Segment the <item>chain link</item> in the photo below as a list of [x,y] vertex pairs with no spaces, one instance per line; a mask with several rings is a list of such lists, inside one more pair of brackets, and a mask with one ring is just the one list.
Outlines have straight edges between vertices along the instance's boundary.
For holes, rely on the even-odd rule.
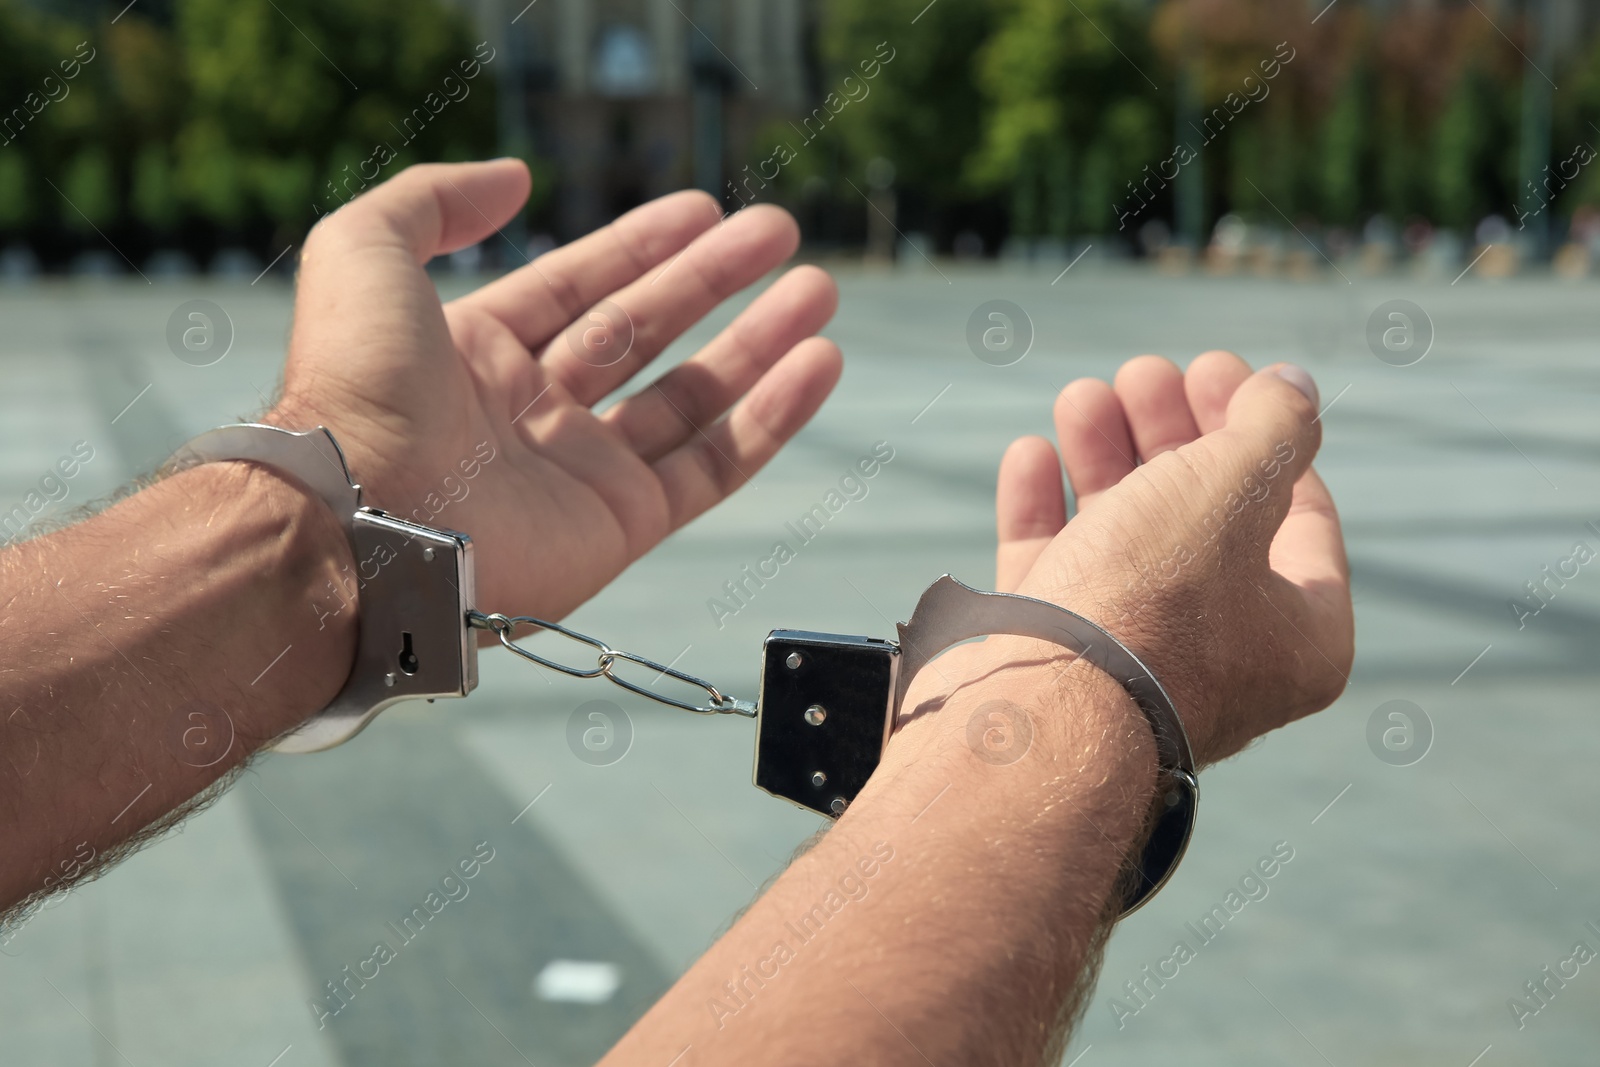
[[[752,718],[756,716],[756,705],[725,695],[712,683],[641,656],[612,648],[602,641],[556,623],[528,616],[507,616],[503,614],[470,611],[467,618],[471,627],[492,631],[503,647],[531,662],[573,677],[585,679],[603,677],[620,687],[656,702],[699,714],[734,714]],[[511,637],[516,625],[532,625],[590,646],[599,652],[594,668],[575,667],[546,658],[518,645]],[[663,675],[700,688],[710,696],[710,705],[701,706],[660,695],[615,673],[614,666],[619,661],[633,663],[659,672],[658,678]]]

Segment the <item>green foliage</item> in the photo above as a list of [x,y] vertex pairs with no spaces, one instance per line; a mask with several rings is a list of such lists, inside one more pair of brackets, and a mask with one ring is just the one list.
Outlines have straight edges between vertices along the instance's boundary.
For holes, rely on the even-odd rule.
[[[171,232],[196,217],[233,230],[262,222],[302,227],[364,187],[392,175],[409,160],[481,158],[495,146],[493,49],[478,44],[462,11],[443,0],[173,0],[171,25],[158,24],[133,8],[115,22],[88,26],[40,13],[22,0],[0,0],[0,229],[14,230],[34,219],[42,200],[54,222],[75,233],[127,217],[156,232]],[[325,184],[346,164],[365,169],[338,198]],[[63,195],[57,196],[40,179],[49,178]]]
[[[1566,184],[1556,193],[1567,213],[1581,208],[1600,209],[1600,119],[1600,37],[1588,47],[1575,55],[1569,69],[1554,75],[1565,90],[1554,95],[1556,105],[1554,142],[1557,159],[1556,176]],[[1574,166],[1586,158],[1590,160],[1574,173]]]
[[1369,107],[1362,72],[1355,71],[1344,83],[1323,123],[1318,140],[1315,178],[1321,217],[1327,222],[1348,226],[1360,221],[1363,195],[1367,190],[1363,174],[1367,145]]
[[196,207],[204,217],[224,225],[238,225],[246,217],[247,201],[241,163],[238,153],[219,124],[209,121],[195,121],[185,126],[177,139],[178,184],[185,202]]
[[[822,91],[845,100],[852,91],[845,78],[864,85],[870,94],[841,108],[820,136],[809,143],[788,142],[796,151],[795,161],[820,174],[832,151],[840,151],[845,167],[859,176],[865,163],[878,156],[890,160],[901,176],[910,176],[921,190],[940,200],[951,200],[968,192],[963,173],[970,148],[981,139],[985,102],[973,89],[977,50],[992,30],[1000,4],[994,0],[962,0],[928,5],[926,0],[824,0],[820,46],[824,67]],[[870,71],[877,63],[877,76],[865,79],[862,64]]]
[[[1092,233],[1108,233],[1116,219],[1116,204],[1126,199],[1128,182],[1141,176],[1142,168],[1158,157],[1164,145],[1161,117],[1155,105],[1140,95],[1116,101],[1107,108],[1087,152],[1085,168],[1077,180],[1081,189],[1081,205],[1077,213],[1078,229]],[[1065,235],[1063,226],[1057,235]]]
[[302,220],[313,191],[313,163],[307,154],[298,153],[284,158],[261,155],[252,157],[247,164],[246,185],[254,190],[268,217],[278,224],[292,225]]
[[245,211],[259,211],[279,224],[291,224],[331,210],[367,186],[392,175],[409,160],[477,156],[493,144],[492,48],[476,44],[460,14],[433,0],[179,0],[177,30],[194,96],[183,134],[185,186],[200,211],[219,222],[235,223]]
[[[1153,131],[1156,88],[1146,72],[1159,69],[1137,9],[1119,0],[1090,0],[1064,5],[1052,0],[1015,0],[994,35],[981,50],[979,85],[996,104],[980,149],[971,166],[978,180],[1003,180],[1011,176],[1028,147],[1064,137],[1072,145],[1087,146],[1103,136],[1105,153],[1133,147]],[[1145,107],[1131,110],[1126,105],[1141,102]]]
[[[893,162],[898,192],[933,214],[1008,207],[1013,232],[1062,238],[1119,231],[1130,204],[1138,220],[1170,215],[1176,143],[1191,142],[1196,153],[1185,177],[1204,189],[1207,220],[1232,210],[1280,227],[1282,216],[1353,228],[1376,210],[1466,228],[1491,210],[1509,214],[1520,185],[1518,95],[1525,64],[1512,42],[1469,6],[1340,4],[1309,24],[1299,7],[1276,0],[941,0],[820,0],[816,100],[810,109],[760,128],[741,162],[771,174],[777,146],[785,148],[773,183],[790,194],[825,188],[853,200],[873,159]],[[26,227],[81,234],[130,223],[160,241],[199,222],[242,233],[298,229],[414,161],[479,158],[495,147],[495,57],[454,0],[170,0],[166,22],[135,6],[114,22],[80,23],[32,0],[0,0],[0,244]],[[1592,41],[1558,75],[1553,164],[1600,137],[1600,40]],[[1220,132],[1194,137],[1175,111],[1181,71],[1193,76],[1200,121],[1244,86],[1287,37],[1297,50],[1259,98],[1228,110]],[[1552,213],[1600,205],[1600,167],[1588,166],[1554,193]],[[523,146],[510,145],[536,172],[530,212],[550,211],[554,173]]]
[[135,218],[157,231],[169,229],[181,218],[181,206],[172,164],[167,150],[161,144],[149,144],[141,148],[134,162],[130,202]]
[[1435,129],[1430,176],[1433,199],[1433,216],[1444,225],[1468,229],[1488,208],[1488,196],[1484,187],[1485,170],[1492,170],[1492,153],[1496,125],[1494,101],[1478,72],[1470,71],[1459,80]]
[[63,177],[61,193],[70,207],[64,218],[69,229],[91,232],[104,229],[116,218],[119,206],[114,177],[108,153],[102,148],[88,147],[81,150],[72,158]]
[[0,149],[0,230],[19,228],[32,220],[34,213],[28,170],[26,160],[19,152]]
[[1112,229],[1117,219],[1116,205],[1127,197],[1129,183],[1140,177],[1142,167],[1158,160],[1168,119],[1150,75],[1161,70],[1138,9],[1119,0],[1085,0],[1068,6],[1049,0],[1012,0],[979,57],[979,84],[994,104],[983,137],[968,160],[966,174],[976,186],[993,189],[1020,182],[1030,191],[1018,200],[1020,233],[1043,232],[1063,238],[1075,231],[1097,233]]
[[[825,52],[833,61],[880,34],[899,48],[893,88],[841,121],[852,162],[883,155],[897,163],[901,185],[939,196],[994,194],[1010,207],[1012,232],[1066,236],[1117,230],[1123,206],[1144,218],[1167,215],[1174,182],[1175,141],[1196,149],[1187,178],[1202,178],[1209,219],[1231,210],[1280,228],[1285,217],[1356,229],[1374,212],[1425,216],[1443,225],[1469,226],[1489,211],[1509,212],[1515,193],[1519,131],[1514,108],[1525,66],[1514,45],[1470,7],[1342,4],[1311,24],[1297,6],[1274,0],[1169,0],[1147,5],[1117,0],[995,0],[965,5],[939,4],[924,12],[914,32],[938,28],[938,40],[906,37],[909,19],[925,1],[829,0],[824,9]],[[1600,49],[1599,45],[1561,81],[1582,84],[1579,94],[1562,92],[1556,102],[1570,111],[1562,128],[1578,133],[1577,111],[1600,126]],[[1199,93],[1197,123],[1221,115],[1196,132],[1175,112],[1180,69],[1191,73]],[[1600,197],[1599,169],[1581,180],[1582,197]]]

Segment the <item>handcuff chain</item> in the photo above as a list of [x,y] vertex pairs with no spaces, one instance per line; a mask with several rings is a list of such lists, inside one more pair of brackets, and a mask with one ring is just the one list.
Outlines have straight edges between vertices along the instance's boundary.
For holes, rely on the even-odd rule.
[[[467,621],[472,628],[488,630],[494,633],[503,647],[531,662],[573,677],[587,679],[603,677],[618,686],[656,702],[699,714],[734,714],[752,718],[756,716],[755,704],[725,695],[710,682],[639,655],[612,648],[603,641],[553,622],[529,616],[507,616],[501,613],[484,613],[473,610],[468,613]],[[510,635],[519,624],[532,625],[593,647],[598,653],[596,665],[592,668],[575,667],[548,659],[518,645]],[[615,673],[614,664],[619,660],[634,663],[704,690],[712,701],[703,707],[658,694]]]

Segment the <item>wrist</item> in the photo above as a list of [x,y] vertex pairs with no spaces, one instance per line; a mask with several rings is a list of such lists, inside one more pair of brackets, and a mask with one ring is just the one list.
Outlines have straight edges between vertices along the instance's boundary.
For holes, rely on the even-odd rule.
[[242,710],[242,738],[252,746],[263,744],[327,706],[343,685],[353,664],[359,611],[349,538],[330,509],[291,476],[261,463],[231,461],[203,464],[169,478],[154,488],[169,495],[188,534],[183,571],[208,594],[193,610],[199,620],[233,615],[242,624],[210,638],[208,645],[222,645],[220,661],[231,666],[216,693],[199,695]]
[[53,863],[80,841],[104,853],[163,813],[171,812],[243,761],[255,750],[325,706],[341,688],[353,662],[357,619],[348,607],[320,632],[312,600],[350,566],[347,542],[332,512],[293,481],[255,463],[206,463],[167,477],[84,522],[0,553],[0,579],[8,594],[0,630],[0,655],[31,668],[0,679],[0,694],[14,710],[0,737],[22,773],[0,780],[0,807],[41,812],[11,827],[0,844],[19,861],[0,875],[0,908],[35,890]]
[[946,659],[935,660],[915,682],[905,701],[910,715],[891,741],[883,762],[898,768],[925,766],[930,774],[968,783],[983,806],[1005,805],[1027,813],[1034,824],[1054,831],[1059,820],[1089,817],[1120,845],[1134,849],[1143,837],[1157,776],[1157,751],[1149,722],[1123,686],[1113,677],[1061,646],[1028,638],[994,636],[975,646],[946,672],[939,671]]

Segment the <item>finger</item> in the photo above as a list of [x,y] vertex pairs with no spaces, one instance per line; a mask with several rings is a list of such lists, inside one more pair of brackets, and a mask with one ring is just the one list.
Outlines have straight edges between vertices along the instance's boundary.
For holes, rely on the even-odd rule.
[[601,299],[671,259],[723,216],[715,199],[700,191],[683,191],[659,198],[634,209],[599,230],[546,254],[462,299],[458,303],[484,310],[507,325],[526,348],[535,349]]
[[[1333,541],[1324,526],[1332,525],[1332,537],[1337,537],[1337,518],[1328,499],[1322,508],[1313,489],[1297,490],[1297,485],[1310,468],[1320,443],[1317,390],[1308,373],[1293,364],[1277,364],[1251,376],[1235,392],[1228,406],[1225,426],[1217,434],[1223,447],[1215,453],[1225,460],[1211,468],[1219,480],[1215,491],[1242,495],[1260,504],[1248,509],[1265,543],[1287,535],[1279,552],[1287,552],[1302,565],[1326,566],[1333,562],[1325,555]],[[1298,497],[1301,521],[1288,531],[1281,530]]]
[[1225,423],[1228,402],[1236,390],[1252,373],[1249,364],[1231,352],[1216,350],[1201,354],[1192,361],[1184,377],[1184,386],[1190,408],[1199,430],[1203,435],[1219,428]]
[[615,322],[615,313],[582,316],[549,343],[540,357],[546,372],[583,405],[592,405],[630,378],[690,326],[723,301],[786,261],[798,246],[799,230],[789,213],[770,205],[756,205],[731,216],[726,223],[699,236],[676,260],[661,271],[632,283],[607,298],[621,311],[622,322]]
[[418,263],[476,243],[506,223],[525,202],[531,185],[527,165],[513,158],[478,163],[413,165],[319,221],[308,240],[301,262],[301,271],[322,271],[343,254],[366,248],[402,250]]
[[671,524],[675,529],[712,507],[745,483],[811,418],[837,382],[842,369],[842,359],[837,347],[827,339],[812,337],[801,342],[774,365],[724,419],[702,431],[654,464],[671,508]]
[[1142,356],[1124,363],[1116,375],[1114,389],[1121,402],[1139,458],[1146,462],[1162,453],[1183,446],[1198,437],[1199,433],[1184,390],[1184,374],[1174,363],[1158,356]]
[[1052,444],[1041,436],[1027,436],[1016,440],[1007,449],[1000,464],[996,498],[998,546],[995,589],[1004,592],[1015,592],[1040,555],[1067,522],[1061,463]]
[[1069,384],[1057,397],[1053,414],[1063,462],[1074,494],[1074,513],[1081,513],[1098,495],[1117,483],[1135,469],[1135,451],[1121,403],[1109,385],[1096,379],[1080,379]]
[[791,270],[753,301],[731,324],[696,355],[649,386],[611,408],[603,416],[641,457],[651,462],[685,442],[701,428],[715,421],[786,353],[827,324],[837,306],[837,287],[827,273],[815,267],[803,266]]
[[376,396],[397,398],[414,390],[417,374],[427,369],[414,362],[395,358],[396,346],[409,351],[450,351],[451,340],[434,283],[420,267],[434,256],[477,242],[510,218],[525,200],[529,186],[527,167],[515,159],[481,163],[412,166],[320,220],[307,237],[298,268],[295,312],[286,380],[322,390],[341,384],[375,384]]

